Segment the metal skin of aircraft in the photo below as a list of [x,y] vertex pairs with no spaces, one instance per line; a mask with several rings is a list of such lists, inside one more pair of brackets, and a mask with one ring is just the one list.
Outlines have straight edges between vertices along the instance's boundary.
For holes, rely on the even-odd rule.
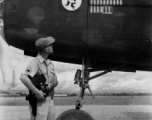
[[[56,41],[54,45],[54,53],[49,57],[51,60],[70,63],[82,64],[82,70],[77,70],[74,80],[75,80],[75,84],[79,84],[80,88],[80,94],[76,102],[76,108],[78,109],[82,107],[82,103],[85,89],[89,89],[90,93],[93,95],[88,84],[89,80],[107,73],[113,71],[117,71],[136,72],[136,70],[147,71],[152,71],[152,0],[5,0],[4,5],[3,16],[2,16],[4,23],[4,31],[5,39],[8,44],[18,48],[24,50],[25,55],[36,56],[37,53],[34,44],[37,39],[43,37],[50,36],[54,37]],[[89,77],[90,72],[94,71],[104,71],[94,76]],[[86,119],[91,119],[90,117]]]

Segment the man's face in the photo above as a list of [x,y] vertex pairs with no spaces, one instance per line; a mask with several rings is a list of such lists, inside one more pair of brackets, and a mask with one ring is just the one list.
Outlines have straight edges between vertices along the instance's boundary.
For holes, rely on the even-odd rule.
[[49,54],[53,53],[53,45],[48,45],[47,47],[47,51]]

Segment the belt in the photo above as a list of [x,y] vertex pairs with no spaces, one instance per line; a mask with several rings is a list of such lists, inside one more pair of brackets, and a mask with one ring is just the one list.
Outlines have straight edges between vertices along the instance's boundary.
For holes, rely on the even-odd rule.
[[49,97],[51,97],[51,100],[53,100],[53,97],[51,96],[46,96],[46,98]]
[[54,96],[54,91],[50,91],[52,92],[46,93],[46,96],[44,97],[51,97],[52,100]]

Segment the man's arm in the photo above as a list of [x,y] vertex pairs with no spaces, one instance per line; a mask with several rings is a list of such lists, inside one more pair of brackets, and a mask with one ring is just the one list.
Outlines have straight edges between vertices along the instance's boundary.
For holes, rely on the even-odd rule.
[[38,90],[32,83],[28,76],[24,74],[21,74],[21,75],[20,79],[25,86],[34,93],[36,94]]
[[58,85],[58,81],[56,75],[53,82],[54,83],[52,83],[45,89],[50,90],[51,90],[57,86]]
[[25,86],[35,94],[38,100],[43,100],[44,99],[44,95],[42,91],[38,90],[32,83],[28,76],[24,74],[22,74],[20,78],[20,79]]
[[56,87],[58,85],[58,81],[56,75],[53,82],[51,85],[51,89]]

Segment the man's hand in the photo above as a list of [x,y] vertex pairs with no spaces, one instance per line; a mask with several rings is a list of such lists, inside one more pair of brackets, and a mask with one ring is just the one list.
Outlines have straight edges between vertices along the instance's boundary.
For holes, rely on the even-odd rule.
[[53,81],[53,82],[46,87],[47,91],[51,91],[52,89],[58,85],[57,77],[55,75]]
[[46,99],[44,97],[45,93],[44,95],[43,91],[38,90],[36,94],[35,94],[37,99],[39,100],[37,101],[44,101]]
[[52,88],[52,84],[50,84],[46,87],[47,91],[50,91]]

